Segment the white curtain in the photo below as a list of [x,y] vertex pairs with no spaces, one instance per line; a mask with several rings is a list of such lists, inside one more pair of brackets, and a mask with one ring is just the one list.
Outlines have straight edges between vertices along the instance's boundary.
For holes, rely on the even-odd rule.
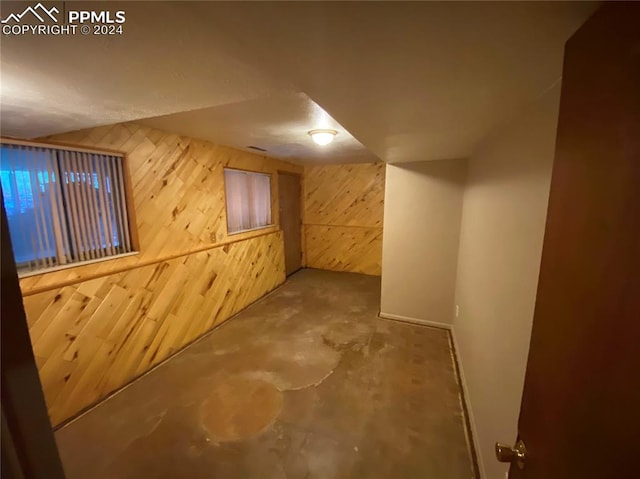
[[270,176],[262,174],[248,174],[251,203],[251,227],[255,228],[271,224]]
[[225,170],[225,178],[226,198],[227,214],[228,232],[231,233],[240,231],[250,229],[250,212],[248,184],[246,180],[246,173],[235,170]]
[[225,169],[225,181],[228,234],[257,228],[269,225],[271,220],[270,175],[230,169]]

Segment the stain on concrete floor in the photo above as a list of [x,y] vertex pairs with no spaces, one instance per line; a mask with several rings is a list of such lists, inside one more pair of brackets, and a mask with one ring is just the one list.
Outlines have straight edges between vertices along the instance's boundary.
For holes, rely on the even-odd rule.
[[468,479],[474,477],[464,427],[464,419],[446,331],[378,319],[380,284],[378,277],[307,269],[292,276],[286,284],[136,382],[55,433],[68,479],[120,479],[221,478],[228,479],[395,478]]

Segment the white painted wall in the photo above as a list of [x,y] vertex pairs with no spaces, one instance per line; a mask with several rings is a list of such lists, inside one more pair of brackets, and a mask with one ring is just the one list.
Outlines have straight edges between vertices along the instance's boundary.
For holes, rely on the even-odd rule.
[[504,479],[507,466],[496,461],[493,448],[496,441],[511,443],[515,441],[535,303],[556,134],[560,87],[556,85],[519,118],[487,139],[469,160],[467,183],[464,195],[455,298],[461,313],[454,321],[454,332],[483,478],[490,479]]
[[447,160],[387,165],[386,175],[383,244],[381,315],[401,319],[408,319],[447,324],[451,324],[454,300],[456,269],[466,165],[466,160]]

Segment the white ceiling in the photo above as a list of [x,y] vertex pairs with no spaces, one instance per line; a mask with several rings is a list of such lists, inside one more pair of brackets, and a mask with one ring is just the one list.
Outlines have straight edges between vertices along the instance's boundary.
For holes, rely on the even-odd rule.
[[509,120],[560,78],[564,43],[598,5],[593,3],[569,2],[335,2],[317,3],[298,2],[291,4],[220,4],[211,14],[210,21],[216,30],[226,32],[225,38],[236,53],[262,69],[290,81],[316,101],[378,157],[389,163],[466,157],[471,154],[476,144],[495,126]]
[[[466,157],[490,130],[514,116],[560,78],[563,43],[597,6],[579,2],[484,3],[428,2],[322,3],[108,2],[101,7],[92,1],[89,8],[127,11],[125,33],[120,37],[3,37],[1,45],[1,126],[3,135],[33,137],[121,121],[138,120],[173,131],[239,147],[253,145],[267,148],[269,156],[306,158],[311,161],[371,161],[377,157],[389,162],[414,161]],[[335,143],[319,151],[305,132],[317,126],[317,118],[323,118],[340,131]]]
[[[284,93],[278,95],[191,111],[178,113],[142,120],[145,125],[211,141],[218,144],[224,144],[255,152],[247,146],[255,146],[266,150],[267,155],[303,163],[352,163],[381,161],[371,153],[347,131],[304,93]],[[319,146],[312,142],[308,133],[312,129],[332,129],[339,132],[330,146]]]
[[[223,37],[210,27],[208,19],[199,7],[173,2],[72,2],[75,9],[126,11],[123,36],[3,36],[0,44],[1,60],[1,126],[3,135],[35,137],[90,127],[260,98],[296,90],[287,80],[275,80],[266,73],[235,57],[223,47]],[[12,11],[2,2],[2,18]]]

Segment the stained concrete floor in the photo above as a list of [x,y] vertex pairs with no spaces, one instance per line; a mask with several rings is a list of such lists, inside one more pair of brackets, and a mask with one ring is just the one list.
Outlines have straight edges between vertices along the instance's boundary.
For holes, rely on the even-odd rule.
[[380,290],[379,277],[311,270],[296,272],[286,284],[139,380],[55,433],[68,479],[252,478],[267,479],[393,478],[468,479],[474,477],[447,331],[377,319]]

